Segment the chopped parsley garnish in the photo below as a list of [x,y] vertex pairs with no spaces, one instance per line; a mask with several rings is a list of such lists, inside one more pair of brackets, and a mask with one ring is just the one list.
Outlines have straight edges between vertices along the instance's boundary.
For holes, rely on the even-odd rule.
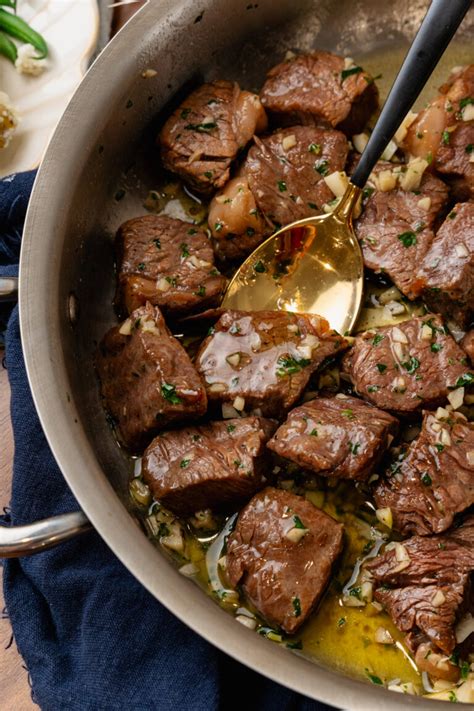
[[461,679],[465,680],[467,679],[470,671],[470,666],[468,662],[464,661],[460,664],[461,675]]
[[195,293],[196,296],[203,297],[206,295],[206,287],[202,285],[200,285]]
[[449,145],[450,141],[450,132],[446,130],[442,132],[442,140],[443,144],[448,145]]
[[457,212],[453,210],[448,214],[448,218],[450,219],[454,219],[455,218],[457,213],[455,213]]
[[184,127],[186,130],[190,130],[200,132],[208,132],[218,127],[215,121],[210,122],[197,124],[188,124]]
[[287,186],[285,181],[281,180],[279,181],[277,181],[277,185],[280,192],[286,192],[287,190]]
[[294,616],[298,618],[301,614],[301,605],[300,600],[297,596],[292,599],[292,603],[294,611]]
[[466,153],[471,154],[474,150],[474,144],[471,143],[466,146],[465,151]]
[[182,400],[176,393],[176,386],[168,383],[164,382],[161,387],[161,393],[164,398],[172,404],[181,404]]
[[242,463],[241,460],[235,459],[233,462],[234,465],[239,468],[242,467]]
[[177,285],[178,280],[177,277],[172,277],[168,276],[164,278],[166,279],[166,280],[171,286],[176,287]]
[[354,443],[350,442],[348,443],[349,449],[353,455],[357,455],[358,450],[360,447],[360,443]]
[[372,683],[378,685],[383,685],[381,678],[371,673],[366,669],[365,671],[366,671],[367,676]]
[[350,68],[346,69],[341,72],[341,78],[342,82],[347,78],[350,76],[363,72],[363,68],[359,66],[355,66]]
[[474,382],[474,375],[471,373],[465,373],[464,375],[459,378],[458,379],[456,383],[455,387],[462,387],[472,385]]
[[321,145],[316,143],[311,143],[308,148],[308,151],[314,154],[319,154],[321,151]]
[[197,434],[193,434],[195,435],[192,435],[192,440],[195,442],[200,440],[201,438],[201,436]]
[[258,260],[254,265],[254,271],[258,273],[262,273],[266,272],[266,268],[264,264],[261,260]]
[[444,449],[444,445],[439,443],[436,443],[435,446],[438,451],[438,452],[442,452]]
[[470,97],[465,97],[460,100],[459,105],[461,109],[465,108],[467,105],[474,104],[474,98]]
[[401,364],[406,370],[407,370],[408,374],[414,374],[417,369],[419,368],[420,364],[420,362],[416,357],[412,356],[409,360]]
[[144,271],[145,269],[145,264],[144,262],[140,262],[137,266],[138,270],[140,271]]
[[301,640],[298,640],[294,642],[290,642],[286,643],[286,647],[290,649],[295,649],[299,650],[303,649],[303,644]]
[[375,335],[372,341],[372,345],[375,346],[376,346],[384,339],[384,335],[383,335],[379,333]]
[[181,119],[186,119],[189,115],[191,112],[191,108],[185,108],[181,111],[180,115]]
[[318,432],[315,428],[310,432],[310,436],[315,436],[317,437],[318,436]]
[[304,530],[307,528],[306,527],[302,522],[300,518],[296,515],[293,516],[294,527],[298,529],[302,529]]
[[228,424],[227,427],[227,432],[230,433],[236,430],[236,426],[232,424]]
[[377,385],[371,385],[367,387],[367,392],[369,393],[373,393],[378,392],[379,388]]
[[346,619],[345,617],[341,617],[337,622],[337,627],[341,627],[346,623]]
[[352,409],[344,409],[341,414],[351,421],[355,419],[356,416],[355,415]]
[[157,249],[161,249],[161,242],[159,238],[157,238],[152,241]]
[[190,461],[190,459],[182,459],[180,463],[180,468],[185,468],[189,465]]
[[195,228],[191,228],[188,230],[188,234],[191,235],[193,235],[197,233],[197,230]]
[[375,189],[376,188],[369,187],[365,187],[363,190],[363,198],[366,199],[370,198],[373,193],[374,193]]
[[317,204],[316,204],[312,202],[308,202],[308,206],[312,209],[317,210],[319,209]]
[[428,473],[424,473],[421,477],[421,482],[426,486],[430,486],[432,483],[432,479]]
[[377,363],[376,366],[378,370],[381,374],[385,372],[387,368],[387,365],[383,363]]
[[213,171],[206,171],[205,173],[204,171],[204,176],[209,179],[211,179],[213,175]]
[[314,167],[315,171],[319,173],[320,175],[325,176],[328,174],[329,170],[329,165],[327,160],[321,160],[316,163]]
[[432,345],[431,343],[430,349],[433,353],[437,353],[444,348],[442,344],[434,343]]
[[221,231],[223,227],[223,224],[220,222],[216,222],[214,226],[214,230],[217,232]]
[[181,251],[181,256],[184,258],[186,258],[190,256],[190,251],[189,253],[188,245],[185,243],[181,243],[180,247]]
[[361,587],[359,586],[355,587],[354,587],[349,590],[349,595],[358,599],[361,600]]
[[406,248],[413,246],[417,244],[417,240],[416,235],[415,233],[411,231],[407,231],[407,232],[402,233],[397,236],[398,238]]
[[287,375],[291,375],[301,371],[303,367],[310,365],[311,361],[308,359],[303,358],[297,359],[291,356],[282,356],[278,358],[277,364],[279,367],[276,372],[279,377],[284,377]]

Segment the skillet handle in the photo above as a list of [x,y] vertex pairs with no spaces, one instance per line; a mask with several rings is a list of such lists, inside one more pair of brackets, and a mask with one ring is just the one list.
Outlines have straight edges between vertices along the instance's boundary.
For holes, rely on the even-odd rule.
[[46,550],[80,534],[90,531],[92,527],[88,519],[82,511],[77,511],[56,516],[30,524],[19,526],[0,526],[0,558],[11,558],[29,555]]

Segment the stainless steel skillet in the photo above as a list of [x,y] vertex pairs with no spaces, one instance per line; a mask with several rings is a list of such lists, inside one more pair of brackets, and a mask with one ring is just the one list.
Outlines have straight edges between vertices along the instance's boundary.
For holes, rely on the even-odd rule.
[[[129,463],[112,438],[100,402],[91,360],[96,342],[115,320],[111,305],[113,289],[112,235],[124,218],[143,213],[143,197],[154,185],[155,169],[151,149],[158,112],[189,81],[215,77],[238,78],[245,87],[258,87],[266,70],[292,47],[307,49],[317,46],[355,57],[375,73],[388,74],[415,31],[428,3],[417,0],[381,3],[376,0],[260,0],[250,3],[246,0],[151,0],[103,52],[79,87],[53,137],[36,182],[26,224],[20,268],[20,305],[22,336],[30,384],[45,433],[67,481],[89,520],[131,572],[169,609],[202,636],[236,658],[269,677],[315,699],[352,710],[424,708],[431,704],[427,700],[393,694],[325,669],[274,645],[238,625],[188,580],[183,578],[146,538],[125,506]],[[439,71],[442,76],[453,65],[467,61],[474,30],[473,12],[464,21],[457,42]],[[72,522],[79,530],[87,520],[78,513]],[[64,521],[59,521],[57,535],[62,536]],[[436,710],[451,706],[437,702]],[[148,68],[158,71],[149,79]]]

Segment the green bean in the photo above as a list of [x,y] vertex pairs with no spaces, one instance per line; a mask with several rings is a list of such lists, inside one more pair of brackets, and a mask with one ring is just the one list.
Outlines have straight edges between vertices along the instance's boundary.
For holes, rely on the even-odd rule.
[[35,58],[41,59],[47,56],[48,52],[48,48],[45,40],[39,33],[34,30],[23,20],[15,15],[0,8],[0,29],[11,36],[25,43],[31,44],[40,54]]
[[0,5],[7,6],[11,8],[16,12],[16,0],[0,0]]
[[15,44],[11,41],[9,37],[2,32],[0,32],[0,54],[4,56],[10,60],[14,64],[16,60],[17,56],[17,49]]

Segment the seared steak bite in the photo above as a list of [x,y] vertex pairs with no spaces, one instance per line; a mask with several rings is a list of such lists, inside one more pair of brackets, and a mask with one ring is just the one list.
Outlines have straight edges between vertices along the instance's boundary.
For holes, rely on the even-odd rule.
[[325,475],[358,480],[365,480],[391,442],[398,429],[398,422],[394,417],[356,398],[340,394],[330,398],[317,398],[291,411],[286,422],[281,425],[267,446],[281,456],[286,458],[309,470]]
[[105,407],[117,424],[120,436],[126,446],[135,449],[147,443],[157,432],[170,424],[184,421],[204,414],[206,410],[207,400],[205,389],[185,350],[169,331],[158,307],[148,304],[135,310],[124,323],[111,329],[104,337],[99,346],[96,361]]
[[471,365],[474,365],[474,329],[467,332],[461,341],[460,344],[463,349],[467,354],[470,361]]
[[358,393],[378,407],[400,413],[406,413],[429,408],[441,403],[453,388],[473,382],[474,375],[468,372],[465,354],[446,330],[440,317],[430,314],[420,317],[416,317],[393,326],[376,329],[358,335],[351,350],[344,359],[343,368],[349,375]]
[[348,144],[344,135],[337,131],[309,127],[295,126],[277,132],[263,139],[255,138],[255,145],[251,147],[242,168],[258,208],[269,222],[278,227],[322,212],[322,206],[335,197],[324,181],[324,176],[344,169],[348,151]]
[[207,508],[214,510],[237,506],[247,500],[261,488],[263,469],[265,462],[265,444],[276,427],[272,421],[254,417],[250,417],[210,423],[199,427],[191,427],[162,433],[154,439],[145,452],[142,464],[142,473],[155,498],[176,514],[185,516]]
[[463,414],[439,408],[436,414],[425,413],[421,433],[411,444],[405,457],[388,478],[380,480],[374,492],[375,500],[379,508],[390,508],[393,521],[393,527],[405,535],[412,533],[423,535],[443,532],[452,525],[455,514],[463,511],[474,503],[474,423],[468,422]]
[[462,203],[456,205],[446,218],[423,261],[417,278],[424,288],[423,298],[430,309],[443,314],[446,318],[451,319],[464,328],[470,325],[474,314],[474,203]]
[[430,102],[426,109],[420,111],[416,119],[409,128],[404,144],[406,150],[412,155],[421,157],[433,162],[433,167],[450,182],[455,198],[460,201],[467,200],[474,196],[474,165],[471,160],[474,142],[474,111],[472,107],[474,102],[474,65],[469,65],[453,73],[445,84],[440,89],[440,95]]
[[234,586],[240,585],[245,595],[263,617],[271,624],[279,627],[289,634],[293,634],[305,621],[320,600],[329,580],[332,566],[342,551],[343,527],[308,501],[289,492],[268,487],[254,497],[239,515],[235,529],[227,540],[226,570],[230,583]]
[[229,81],[215,81],[203,85],[190,94],[168,119],[162,129],[159,138],[162,160],[166,168],[179,175],[192,187],[199,192],[207,194],[224,185],[229,178],[231,163],[236,157],[239,150],[243,149],[255,133],[263,131],[267,124],[265,112],[257,95],[241,90],[237,84]]
[[[442,181],[429,174],[425,174],[416,193],[397,187],[388,191],[375,190],[366,202],[362,215],[355,222],[355,232],[361,244],[366,267],[378,273],[386,273],[404,294],[413,299],[420,294],[420,288],[416,276],[418,269],[434,238],[434,225],[437,218],[446,205],[448,197],[448,190]],[[391,171],[395,165],[385,162],[380,162],[374,171],[377,177],[384,171]]]
[[216,255],[222,260],[233,260],[244,258],[254,250],[272,231],[272,227],[263,217],[257,207],[256,201],[245,176],[239,176],[232,179],[226,184],[221,192],[214,197],[210,204],[208,220],[212,235]]
[[217,305],[226,285],[226,279],[215,268],[213,251],[209,240],[203,231],[186,222],[165,216],[148,215],[127,221],[119,229],[116,242],[118,281],[116,301],[129,313],[148,301],[154,305],[158,305],[166,314],[179,315],[204,309]]
[[328,52],[319,51],[300,55],[271,68],[261,92],[262,105],[281,119],[281,115],[288,116],[288,120],[298,123],[309,123],[329,127],[337,127],[348,135],[359,134],[378,105],[378,91],[373,78],[360,67],[355,65],[341,57]]
[[453,678],[453,669],[446,663],[456,646],[455,625],[469,603],[471,573],[474,569],[474,519],[471,515],[460,527],[438,536],[423,537],[415,536],[400,543],[391,543],[385,548],[385,552],[366,565],[375,580],[375,597],[386,609],[399,629],[407,634],[407,643],[416,654],[416,660],[422,663],[422,670],[430,659],[430,652],[438,653],[435,665],[436,676]]
[[228,311],[221,316],[212,333],[202,344],[196,358],[196,366],[205,383],[209,400],[232,404],[238,410],[251,411],[258,408],[264,416],[279,417],[297,401],[308,382],[311,375],[328,356],[333,356],[347,347],[347,341],[334,331],[330,330],[327,322],[319,316],[277,311],[246,312],[242,311]]

